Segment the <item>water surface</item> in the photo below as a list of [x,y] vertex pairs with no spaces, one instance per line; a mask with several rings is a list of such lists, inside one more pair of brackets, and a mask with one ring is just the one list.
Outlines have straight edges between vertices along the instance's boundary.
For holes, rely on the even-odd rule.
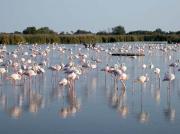
[[[106,134],[113,133],[134,133],[145,134],[160,133],[169,134],[171,133],[178,134],[180,130],[180,76],[178,71],[178,67],[170,69],[168,65],[180,59],[180,49],[176,48],[177,51],[169,50],[167,53],[154,48],[150,54],[148,51],[148,45],[146,45],[145,53],[145,57],[129,58],[131,57],[113,57],[104,51],[99,53],[91,49],[87,49],[80,45],[66,45],[65,48],[70,49],[63,54],[56,50],[60,46],[50,47],[50,52],[48,56],[48,63],[45,68],[46,72],[43,76],[32,77],[32,86],[29,86],[29,79],[25,79],[25,85],[18,83],[14,88],[8,79],[2,79],[0,88],[1,92],[0,101],[1,101],[0,110],[0,133],[4,133],[11,134],[15,133],[20,134],[40,134],[38,133],[47,134],[83,134],[102,133]],[[49,66],[62,63],[66,64],[69,61],[68,56],[72,50],[73,54],[78,54],[79,48],[82,48],[81,52],[87,54],[89,60],[90,60],[96,57],[102,60],[102,63],[98,63],[96,69],[86,69],[84,73],[79,78],[75,83],[75,90],[74,97],[68,97],[68,86],[61,90],[57,82],[66,76],[62,71],[55,73],[48,69]],[[127,67],[128,80],[126,82],[126,97],[120,97],[122,85],[118,81],[118,93],[114,87],[114,79],[110,74],[106,74],[100,70],[107,65],[122,64],[123,62]],[[120,44],[99,44],[102,48],[110,50],[114,46],[118,48],[130,45],[133,47],[137,45],[142,46],[142,43],[124,43]],[[162,79],[168,70],[175,73],[176,79],[172,81],[169,88],[168,82],[163,82]],[[138,83],[133,82],[139,75],[147,73],[150,78],[148,82],[142,85]],[[158,80],[152,69],[148,68],[151,63],[156,67],[161,68],[161,83],[159,88]],[[73,105],[78,105],[76,111],[69,114],[65,117],[62,116],[61,111],[65,108],[69,108]],[[22,112],[18,117],[12,116],[12,109],[15,107],[21,108]],[[8,46],[7,51],[13,51],[18,46]],[[141,65],[145,63],[148,67],[143,70]],[[13,71],[10,67],[7,75],[11,74]],[[81,63],[77,60],[75,60],[76,65]],[[42,46],[44,50],[48,46],[46,45]],[[37,58],[36,61],[41,61],[41,58]],[[160,46],[161,45],[154,44],[154,46]],[[119,98],[113,100],[113,97]],[[123,110],[129,111],[123,113]],[[30,53],[30,49],[26,50]]]

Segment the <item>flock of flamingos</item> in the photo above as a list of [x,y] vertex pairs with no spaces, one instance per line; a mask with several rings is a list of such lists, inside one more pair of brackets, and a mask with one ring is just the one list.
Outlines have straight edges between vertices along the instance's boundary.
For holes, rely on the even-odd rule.
[[[165,45],[163,44],[153,44],[137,45],[139,44],[125,45],[117,46],[112,44],[111,47],[106,47],[106,45],[97,45],[94,47],[87,48],[74,46],[74,48],[76,47],[77,51],[73,51],[73,48],[62,45],[55,44],[51,45],[40,45],[35,44],[31,45],[18,45],[12,50],[8,50],[6,45],[1,45],[0,52],[0,76],[1,74],[0,84],[1,88],[5,86],[9,86],[11,90],[17,90],[17,88],[22,87],[23,91],[23,95],[18,95],[18,101],[16,105],[9,108],[7,105],[8,101],[7,102],[8,98],[3,92],[0,88],[0,104],[3,108],[11,117],[18,118],[22,115],[23,111],[23,107],[25,100],[28,104],[27,108],[31,112],[37,112],[39,108],[43,105],[43,101],[42,96],[32,89],[37,85],[41,84],[42,80],[46,78],[46,73],[49,73],[48,77],[51,81],[53,85],[56,89],[54,94],[59,95],[60,91],[63,97],[67,97],[69,102],[69,106],[61,108],[59,111],[59,115],[64,118],[76,113],[80,109],[81,105],[77,98],[76,93],[76,81],[79,81],[81,77],[82,77],[93,70],[97,70],[103,74],[104,78],[102,77],[101,79],[111,78],[113,81],[114,88],[112,89],[114,93],[111,96],[111,101],[112,105],[119,105],[119,103],[122,103],[119,109],[122,116],[126,116],[128,112],[128,108],[123,104],[123,100],[126,96],[127,90],[129,90],[126,85],[128,81],[134,84],[140,84],[142,89],[144,84],[151,80],[148,73],[144,70],[148,69],[152,70],[154,77],[160,88],[162,81],[168,81],[169,88],[171,88],[171,82],[176,79],[176,76],[179,75],[180,69],[180,57],[176,59],[172,58],[172,55],[168,53],[172,51],[175,53],[179,53],[180,44]],[[157,51],[157,50],[168,55],[170,61],[167,65],[169,68],[165,74],[161,74],[161,68],[152,63],[150,64],[146,64],[142,62],[139,69],[142,70],[142,73],[138,74],[135,79],[130,81],[129,75],[127,72],[128,68],[125,63],[120,63],[115,61],[115,64],[109,64],[103,63],[106,55],[110,57],[113,52],[128,53],[144,53],[146,57],[146,55],[150,55],[153,51]],[[145,122],[148,118],[148,113],[142,112],[139,116],[141,122]],[[55,53],[59,54],[54,57],[58,59],[59,63],[54,63],[49,57]],[[128,58],[135,60],[140,57],[132,56]],[[61,57],[66,58],[66,61],[61,61]],[[175,112],[171,111],[171,116],[174,116]],[[93,51],[93,55],[89,53],[89,51]],[[116,94],[120,91],[120,96]],[[24,96],[28,96],[26,100]],[[130,66],[136,66],[135,64]]]

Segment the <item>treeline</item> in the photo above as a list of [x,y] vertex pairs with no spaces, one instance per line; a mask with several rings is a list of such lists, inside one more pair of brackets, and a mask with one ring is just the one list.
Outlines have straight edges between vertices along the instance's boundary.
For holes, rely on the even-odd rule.
[[36,43],[41,44],[50,44],[54,43],[67,44],[71,44],[92,43],[102,43],[119,42],[123,42],[144,41],[166,41],[170,43],[173,43],[180,42],[180,31],[174,32],[167,32],[160,30],[162,29],[157,29],[154,31],[141,31],[143,30],[136,31],[132,31],[128,33],[126,33],[124,27],[120,26],[119,26],[112,28],[111,32],[102,31],[95,33],[93,33],[89,31],[81,30],[77,30],[76,32],[66,33],[63,32],[59,33],[55,32],[47,27],[44,27],[37,29],[34,27],[28,27],[24,30],[21,32],[16,31],[13,33],[0,33],[0,44],[27,44],[25,43],[32,44]]

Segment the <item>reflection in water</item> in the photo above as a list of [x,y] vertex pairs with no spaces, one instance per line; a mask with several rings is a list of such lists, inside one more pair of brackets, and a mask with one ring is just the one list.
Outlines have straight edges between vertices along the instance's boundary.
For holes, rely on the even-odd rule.
[[147,74],[146,75],[142,75],[138,76],[136,80],[134,81],[138,83],[139,83],[141,87],[140,92],[141,96],[140,94],[140,113],[138,113],[138,121],[141,123],[147,123],[149,120],[149,113],[145,111],[144,112],[143,105],[144,101],[143,96],[143,92],[147,90],[148,89],[144,89],[144,87],[147,87],[147,81],[148,83],[150,79],[149,78]]
[[[72,116],[74,116],[80,109],[80,103],[77,97],[76,92],[75,85],[75,81],[71,81],[71,84],[67,85],[68,87],[66,96],[64,96],[63,97],[63,107],[59,110],[59,114],[62,118],[66,118]],[[66,97],[67,102],[67,106],[64,106],[65,97]],[[72,84],[74,85],[71,85]]]
[[120,113],[121,117],[126,118],[128,115],[128,107],[126,103],[127,103],[127,99],[126,90],[124,86],[122,86],[122,90],[120,96],[120,102],[118,108],[118,112]]
[[[13,49],[9,48],[10,53],[8,54],[0,52],[0,54],[4,55],[4,62],[0,64],[0,66],[6,70],[1,77],[0,84],[0,114],[5,113],[10,117],[17,119],[22,118],[27,119],[27,113],[32,113],[38,116],[41,111],[49,112],[49,117],[59,116],[60,118],[69,119],[73,117],[82,122],[82,117],[90,120],[92,113],[95,118],[102,118],[107,120],[112,124],[121,121],[118,117],[115,122],[113,116],[119,116],[124,119],[130,124],[133,125],[129,120],[134,120],[140,124],[158,120],[162,123],[164,118],[157,116],[155,109],[157,109],[167,120],[167,122],[171,121],[178,120],[179,103],[176,99],[179,94],[180,78],[179,72],[177,67],[180,63],[176,62],[176,66],[168,68],[170,64],[178,60],[179,56],[179,46],[173,45],[172,46],[159,44],[130,44],[115,44],[97,45],[96,47],[87,49],[80,45],[76,46],[52,45],[39,46],[35,45],[27,46],[17,46]],[[114,57],[110,55],[114,52],[144,52],[146,57]],[[21,76],[21,80],[17,81],[13,86],[8,78],[15,73]],[[166,83],[161,81],[161,77],[165,74],[164,80],[168,80],[167,97],[163,97],[166,95]],[[54,115],[48,111],[50,109],[57,115]],[[167,100],[166,108],[162,109],[162,108]],[[175,47],[178,52],[171,52]],[[89,115],[84,117],[83,112],[85,112]],[[26,50],[28,53],[24,54],[22,53]],[[15,53],[19,58],[15,58]],[[176,75],[176,79],[171,77]],[[165,70],[169,70],[167,74]],[[107,114],[108,111],[108,116],[103,114]],[[107,111],[101,111],[105,109]]]
[[156,90],[155,88],[154,97],[154,98],[157,104],[160,104],[161,94],[161,92],[159,88],[157,88]]
[[126,99],[127,95],[126,97],[126,89],[124,85],[122,85],[120,93],[119,93],[117,85],[117,79],[114,79],[114,87],[112,91],[110,92],[109,96],[109,100],[111,107],[117,109],[117,111],[121,114],[119,115],[123,118],[126,118],[128,114],[128,107],[126,103],[127,99],[126,101],[127,97]]
[[6,109],[7,103],[7,96],[6,95],[1,93],[0,96],[0,104],[3,109]]
[[29,111],[32,113],[37,113],[39,109],[43,103],[43,99],[41,95],[36,92],[30,91],[29,98]]
[[[140,103],[141,104],[141,110],[140,113],[138,114],[138,119],[140,123],[147,123],[149,121],[149,113],[144,111],[144,109],[143,109],[143,89],[141,88],[141,102]],[[141,86],[142,87],[142,86]]]
[[9,112],[10,116],[14,118],[19,118],[22,114],[23,112],[22,107],[17,106],[13,106],[15,107],[10,108],[8,112]]
[[169,88],[167,88],[167,105],[165,109],[164,110],[164,114],[167,120],[170,121],[174,121],[176,116],[176,112],[175,107],[174,109],[171,105],[171,89]]

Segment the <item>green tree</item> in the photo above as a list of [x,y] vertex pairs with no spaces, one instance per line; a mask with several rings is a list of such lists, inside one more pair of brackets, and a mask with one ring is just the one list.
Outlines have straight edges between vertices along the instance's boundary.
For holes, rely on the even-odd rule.
[[92,34],[92,32],[90,31],[81,30],[77,30],[74,34]]
[[177,31],[176,34],[180,34],[180,31]]
[[36,34],[36,28],[34,27],[27,27],[24,31],[23,29],[23,34]]
[[126,29],[122,26],[120,25],[118,26],[117,26],[113,28],[112,29],[112,34],[118,35],[122,35],[126,33],[125,30]]
[[55,34],[55,32],[47,27],[42,27],[38,29],[37,32],[39,34]]
[[127,34],[131,35],[152,35],[154,33],[151,31],[142,30],[138,30],[136,31],[132,31]]
[[105,31],[100,31],[95,34],[97,35],[108,35],[109,33]]
[[15,31],[14,34],[21,34],[21,32],[17,31]]
[[159,28],[157,28],[154,32],[158,34],[164,34],[166,33]]

